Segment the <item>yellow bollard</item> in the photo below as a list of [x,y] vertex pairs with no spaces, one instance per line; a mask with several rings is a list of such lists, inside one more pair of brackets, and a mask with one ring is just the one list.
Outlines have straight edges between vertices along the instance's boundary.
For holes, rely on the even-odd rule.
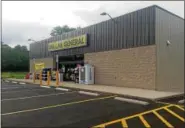
[[47,75],[47,85],[50,86],[50,74],[48,70]]
[[40,80],[40,87],[42,84],[42,72],[40,72],[40,78],[39,76]]
[[56,72],[56,85],[58,88],[59,82],[58,70]]
[[33,83],[35,83],[35,75],[36,73],[34,71],[33,76]]

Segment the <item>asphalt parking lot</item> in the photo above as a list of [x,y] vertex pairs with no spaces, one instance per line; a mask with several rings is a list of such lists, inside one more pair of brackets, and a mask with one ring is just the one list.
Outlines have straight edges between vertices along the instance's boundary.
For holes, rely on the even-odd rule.
[[148,105],[144,105],[125,102],[113,99],[118,95],[103,93],[98,93],[98,95],[92,95],[82,94],[78,92],[81,91],[76,89],[62,90],[57,90],[54,88],[44,88],[37,85],[27,84],[22,84],[9,81],[3,81],[1,87],[1,121],[2,127],[63,127],[65,128],[70,127],[77,128],[104,127],[108,128],[135,127],[164,127],[173,126],[178,128],[183,127],[184,121],[184,107],[182,106],[170,104],[151,103]]

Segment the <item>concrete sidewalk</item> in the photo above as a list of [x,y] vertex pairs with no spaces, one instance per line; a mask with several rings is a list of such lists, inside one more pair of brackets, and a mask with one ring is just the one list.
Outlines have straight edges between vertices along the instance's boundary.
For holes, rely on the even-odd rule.
[[[151,90],[143,89],[134,88],[122,87],[113,86],[99,85],[92,85],[76,84],[72,82],[63,82],[58,85],[60,86],[72,88],[76,88],[79,89],[95,91],[102,92],[117,94],[122,95],[126,97],[139,99],[148,100],[157,100],[167,98],[183,95],[185,94],[182,92],[167,92]],[[22,82],[31,83],[33,84],[33,81],[34,80],[20,79],[9,79],[9,80]],[[51,85],[55,86],[57,84],[54,82],[50,82]],[[39,84],[39,80],[36,80],[35,84]],[[46,85],[46,82],[44,82],[42,83]]]

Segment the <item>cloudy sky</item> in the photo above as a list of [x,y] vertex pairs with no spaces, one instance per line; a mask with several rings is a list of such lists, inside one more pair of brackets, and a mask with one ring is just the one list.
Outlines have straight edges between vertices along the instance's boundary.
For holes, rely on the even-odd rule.
[[109,18],[105,16],[100,16],[100,12],[108,12],[112,17],[116,17],[132,11],[146,7],[155,4],[172,12],[184,18],[184,1],[37,1],[2,1],[2,34],[3,42],[8,44],[12,47],[18,44],[23,45],[29,46],[28,38],[31,38],[35,40],[41,40],[50,36],[51,29],[55,26],[59,25],[61,26],[66,24],[71,27],[76,27],[80,26],[83,27],[100,22],[101,21],[108,20]]

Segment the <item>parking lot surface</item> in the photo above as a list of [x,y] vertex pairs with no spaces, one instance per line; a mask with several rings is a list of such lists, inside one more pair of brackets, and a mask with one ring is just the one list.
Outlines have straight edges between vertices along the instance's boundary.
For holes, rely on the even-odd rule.
[[143,105],[125,102],[113,99],[118,95],[96,92],[100,95],[91,95],[83,94],[79,93],[80,90],[73,89],[69,89],[68,91],[57,90],[54,88],[44,88],[37,85],[27,84],[23,84],[17,83],[13,81],[3,81],[1,88],[1,119],[2,127],[63,127],[65,128],[70,127],[78,128],[103,127],[107,128],[112,127],[112,128],[127,127],[151,127],[155,126],[160,127],[166,127],[171,126],[178,127],[183,127],[184,121],[184,109],[182,105],[151,103],[148,105]]

